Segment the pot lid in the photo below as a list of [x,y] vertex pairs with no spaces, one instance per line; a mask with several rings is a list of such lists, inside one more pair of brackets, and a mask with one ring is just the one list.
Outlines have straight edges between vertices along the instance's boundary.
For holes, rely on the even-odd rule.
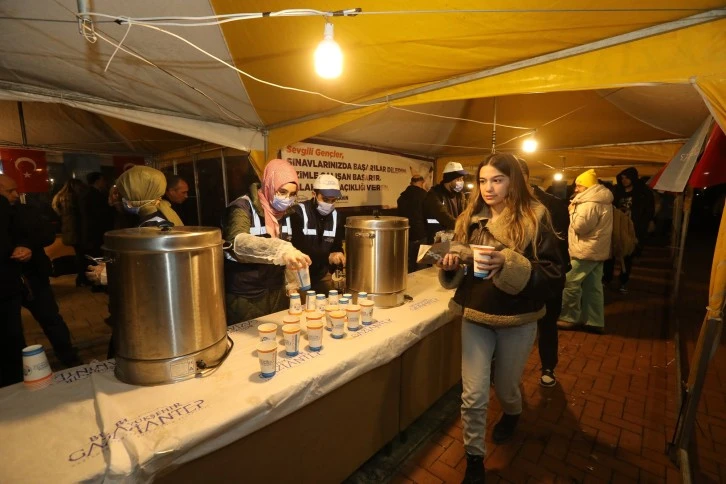
[[223,243],[220,228],[205,227],[179,226],[166,228],[156,227],[145,227],[116,230],[106,232],[104,236],[104,249],[123,252],[127,251],[164,252],[189,250],[220,246]]
[[345,227],[355,229],[382,230],[392,230],[409,228],[408,219],[404,217],[390,216],[351,216],[346,218],[346,222]]

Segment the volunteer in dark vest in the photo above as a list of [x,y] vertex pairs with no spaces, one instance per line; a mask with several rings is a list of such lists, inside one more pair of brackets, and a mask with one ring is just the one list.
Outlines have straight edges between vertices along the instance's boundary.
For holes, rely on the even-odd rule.
[[322,174],[316,179],[313,185],[313,197],[295,207],[295,212],[291,218],[292,224],[292,243],[297,249],[310,256],[312,262],[310,269],[311,289],[319,293],[325,293],[334,288],[331,273],[332,266],[345,266],[345,257],[342,246],[343,237],[341,228],[343,224],[339,217],[334,205],[341,196],[339,181],[334,176],[327,174]]
[[296,170],[286,160],[274,159],[269,162],[264,171],[261,184],[255,183],[251,185],[249,193],[233,201],[227,208],[223,225],[223,238],[233,246],[225,252],[225,295],[227,323],[232,324],[286,309],[288,305],[285,274],[285,268],[294,271],[308,267],[311,262],[309,257],[294,247],[290,242],[292,238],[290,216],[293,212],[299,184]]
[[426,219],[428,242],[433,242],[436,233],[443,230],[450,231],[454,230],[456,219],[465,207],[465,196],[463,192],[464,184],[464,177],[467,173],[459,162],[448,162],[444,169],[442,181],[428,192],[424,204],[424,212]]

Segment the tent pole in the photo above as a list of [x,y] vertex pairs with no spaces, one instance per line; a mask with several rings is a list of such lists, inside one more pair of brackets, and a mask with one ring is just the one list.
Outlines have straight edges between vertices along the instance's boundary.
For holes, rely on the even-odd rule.
[[229,204],[228,186],[227,179],[226,162],[224,154],[224,149],[220,149],[221,166],[222,174],[223,191],[225,207],[227,207]]
[[27,146],[27,137],[26,128],[22,103],[23,102],[19,101],[17,103],[18,114],[22,140],[22,144],[24,147]]
[[194,155],[192,159],[194,182],[196,199],[197,221],[197,225],[202,225],[201,214],[201,205],[199,187],[199,178],[197,165],[197,161],[198,155]]
[[675,304],[679,293],[682,267],[683,258],[685,250],[685,246],[693,197],[693,188],[689,186],[686,191],[683,210],[683,219],[680,238],[678,248],[678,255],[676,265],[675,281],[672,294],[671,303]]
[[684,194],[680,193],[674,198],[673,213],[673,220],[670,244],[670,257],[673,262],[673,267],[675,267],[676,260],[675,257],[679,241],[680,230],[683,217],[682,207]]

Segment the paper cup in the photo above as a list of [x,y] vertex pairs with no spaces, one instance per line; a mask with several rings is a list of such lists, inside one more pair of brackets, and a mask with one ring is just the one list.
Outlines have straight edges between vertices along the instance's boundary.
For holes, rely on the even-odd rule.
[[335,305],[337,304],[339,299],[339,295],[337,290],[330,290],[329,293],[328,300],[328,304],[331,305]]
[[322,323],[322,319],[324,316],[324,314],[316,310],[314,311],[305,311],[305,329],[307,329],[310,324],[318,322]]
[[300,339],[300,335],[301,329],[299,324],[285,324],[282,328],[284,340],[286,351],[286,355],[291,357],[295,356],[299,353]]
[[319,351],[322,349],[323,329],[323,323],[321,318],[316,319],[318,320],[308,322],[307,332],[308,336],[309,347],[311,351]]
[[290,293],[290,300],[288,314],[302,314],[302,305],[299,293]]
[[310,311],[316,309],[316,292],[314,291],[307,291],[306,294],[306,310]]
[[353,297],[352,293],[346,293],[342,295],[342,297],[346,298],[350,301],[352,301]]
[[361,321],[363,325],[370,325],[373,321],[373,317],[374,301],[368,299],[360,301]]
[[353,304],[354,305],[350,305],[346,308],[347,316],[347,326],[350,331],[357,331],[360,329],[361,319],[361,306]]
[[489,260],[490,256],[482,252],[485,250],[492,250],[496,249],[492,246],[480,245],[475,245],[474,244],[470,245],[471,249],[472,249],[474,262],[474,277],[479,278],[485,278],[489,276],[489,271],[477,269],[477,261],[484,260]]
[[37,344],[26,347],[22,350],[22,354],[24,381],[25,386],[32,390],[37,390],[49,386],[52,381],[52,372],[42,345]]
[[326,296],[323,294],[317,294],[316,297],[316,308],[319,312],[324,314],[325,310],[325,307],[328,303]]
[[331,320],[332,326],[332,337],[336,339],[342,339],[345,335],[345,324],[346,312],[341,310],[335,310],[330,313]]
[[329,331],[333,330],[332,329],[332,322],[331,313],[339,310],[339,306],[337,304],[333,305],[328,304],[325,308],[325,314],[326,320],[325,329]]
[[274,323],[263,323],[258,326],[258,331],[260,342],[268,341],[272,341],[277,343],[276,339],[277,333],[278,325]]
[[368,299],[368,293],[362,291],[358,293],[357,298],[357,304],[360,304],[360,300],[361,301]]
[[278,346],[275,341],[268,340],[257,343],[257,350],[260,366],[261,376],[267,378],[272,377],[276,373],[277,359],[277,352]]
[[311,288],[310,276],[308,267],[306,267],[296,271],[297,279],[301,290],[306,291]]

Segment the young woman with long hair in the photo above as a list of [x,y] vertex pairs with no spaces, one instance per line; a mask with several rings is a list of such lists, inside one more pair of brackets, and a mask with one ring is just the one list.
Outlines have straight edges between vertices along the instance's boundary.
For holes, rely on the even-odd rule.
[[[498,398],[505,413],[493,430],[493,440],[497,443],[503,442],[513,435],[523,405],[519,386],[523,370],[536,336],[537,322],[545,313],[545,302],[552,291],[564,277],[562,256],[558,248],[558,238],[554,231],[546,208],[535,199],[526,182],[517,158],[510,154],[493,154],[481,162],[477,170],[477,183],[471,194],[468,208],[457,218],[454,239],[460,243],[493,246],[476,257],[468,250],[457,253],[448,253],[441,261],[440,281],[444,287],[457,289],[451,305],[463,314],[462,331],[462,414],[464,445],[467,455],[466,483],[484,482],[485,434],[492,358],[496,355],[494,378]],[[489,271],[485,278],[476,277],[474,271]]]

